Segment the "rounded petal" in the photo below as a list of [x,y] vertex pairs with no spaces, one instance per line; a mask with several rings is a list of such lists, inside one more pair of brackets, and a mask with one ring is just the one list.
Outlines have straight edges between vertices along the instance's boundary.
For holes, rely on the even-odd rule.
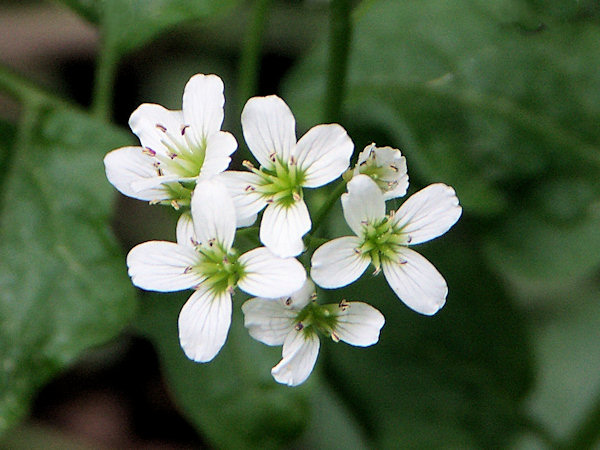
[[337,124],[328,124],[313,127],[299,140],[293,153],[299,167],[305,171],[305,180],[302,185],[310,188],[324,185],[338,178],[349,166],[350,158],[353,152],[354,145],[344,128]]
[[244,324],[253,338],[267,345],[273,346],[283,344],[286,336],[292,330],[297,312],[286,306],[285,299],[268,299],[256,297],[245,302],[242,306],[242,310],[244,314]]
[[129,121],[129,125],[133,133],[137,135],[143,147],[151,149],[158,153],[167,154],[167,150],[163,143],[166,131],[172,136],[180,136],[183,125],[183,116],[182,111],[172,111],[167,109],[160,105],[146,103],[139,106],[131,115]]
[[201,243],[205,243],[215,239],[218,242],[228,251],[231,247],[234,239],[236,227],[236,215],[233,201],[229,195],[227,189],[223,183],[214,178],[197,183],[192,196],[191,205],[191,210],[196,236]]
[[275,166],[270,156],[275,153],[283,160],[287,162],[296,143],[295,126],[295,118],[287,105],[279,96],[271,95],[264,97],[254,97],[248,100],[242,112],[241,121],[244,137],[249,149],[263,167],[271,169]]
[[324,288],[338,288],[349,284],[355,281],[363,274],[370,262],[370,258],[355,251],[360,246],[360,242],[359,238],[353,236],[337,238],[324,244],[317,249],[314,253],[311,260],[311,277],[316,284]]
[[239,261],[243,264],[244,270],[244,276],[239,280],[238,285],[241,289],[248,293],[259,297],[270,298],[276,298],[290,295],[301,288],[306,279],[306,273],[303,266],[295,258],[281,258],[275,255],[265,247],[260,247],[247,252],[239,257]]
[[442,235],[452,227],[459,218],[462,212],[458,199],[453,188],[441,183],[428,186],[409,197],[397,211],[394,218],[396,226],[401,227],[402,233],[409,236],[408,242],[412,245],[428,241]]
[[340,306],[340,311],[337,317],[337,323],[335,329],[335,333],[339,339],[351,345],[364,347],[375,344],[379,339],[379,333],[385,322],[384,316],[375,308],[365,303],[359,302],[348,302]]
[[184,89],[183,100],[183,115],[186,125],[189,125],[199,143],[208,137],[212,134],[220,130],[224,116],[224,86],[220,77],[213,75],[196,74],[190,78]]
[[303,200],[299,200],[288,206],[275,203],[269,204],[263,214],[260,227],[260,238],[261,242],[277,255],[283,257],[298,256],[304,249],[304,244],[302,238],[311,228],[311,222],[307,206]]
[[286,336],[283,346],[282,359],[279,364],[272,368],[271,372],[274,378],[277,382],[291,386],[295,386],[304,382],[313,370],[318,355],[320,344],[319,338],[313,333],[308,333],[294,329]]
[[145,290],[164,292],[178,291],[191,288],[203,281],[203,277],[193,271],[188,270],[197,263],[197,254],[192,248],[165,241],[150,241],[138,245],[131,250],[127,257],[127,263],[133,284]]
[[176,236],[178,245],[187,246],[194,248],[195,244],[198,240],[195,234],[194,227],[191,214],[188,210],[182,214],[178,220],[176,227]]
[[202,179],[205,178],[209,178],[226,170],[229,165],[231,160],[230,155],[237,149],[237,142],[235,138],[231,133],[219,131],[212,134],[207,137],[205,158],[203,162],[200,175]]
[[[141,147],[123,147],[110,152],[105,156],[104,160],[106,175],[110,183],[118,190],[125,195],[134,198],[148,201],[159,200],[165,200],[170,198],[168,192],[160,182],[160,177],[154,164],[154,159],[148,155],[144,154]],[[139,182],[145,182],[149,180],[157,180],[151,186],[141,190]]]
[[422,314],[429,315],[435,314],[445,303],[448,290],[447,285],[443,277],[429,261],[418,253],[408,248],[403,248],[399,254],[400,262],[394,262],[387,260],[382,260],[382,268],[386,279],[393,290],[404,303],[412,309]]
[[374,181],[369,177],[365,175],[359,175],[352,178],[347,186],[348,192],[341,196],[343,211],[346,221],[354,233],[360,236],[363,234],[364,222],[371,222],[382,219],[385,215],[385,202],[382,192]]
[[208,362],[216,356],[224,344],[230,327],[232,307],[231,295],[226,291],[217,294],[202,284],[192,295],[184,305],[179,315],[178,323],[180,344],[188,358],[197,362]]
[[237,226],[247,226],[253,224],[256,219],[257,213],[265,207],[266,202],[260,193],[256,192],[255,188],[261,180],[259,176],[251,172],[231,171],[225,171],[219,175],[219,179],[224,183],[233,201],[236,210]]

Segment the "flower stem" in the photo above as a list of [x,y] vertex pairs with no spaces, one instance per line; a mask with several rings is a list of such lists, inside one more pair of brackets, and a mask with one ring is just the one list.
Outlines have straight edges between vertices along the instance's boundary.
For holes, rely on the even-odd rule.
[[317,231],[321,225],[326,216],[330,212],[333,205],[340,197],[344,193],[346,189],[346,181],[342,179],[332,192],[330,194],[326,201],[321,206],[314,216],[313,224],[311,232],[307,235],[307,239],[314,237]]
[[96,67],[93,91],[92,112],[93,116],[106,122],[110,120],[112,112],[113,90],[118,60],[118,57],[115,46],[112,41],[104,37],[102,43],[98,57]]
[[351,11],[350,0],[332,0],[330,6],[330,26],[329,65],[327,71],[327,87],[325,96],[324,119],[325,122],[340,122],[342,103],[345,92],[347,71],[352,31],[351,22]]
[[273,0],[256,0],[248,27],[242,51],[239,69],[238,106],[240,111],[247,99],[256,94],[257,90],[258,80],[259,65],[261,54],[261,47],[264,29],[267,19],[267,13]]

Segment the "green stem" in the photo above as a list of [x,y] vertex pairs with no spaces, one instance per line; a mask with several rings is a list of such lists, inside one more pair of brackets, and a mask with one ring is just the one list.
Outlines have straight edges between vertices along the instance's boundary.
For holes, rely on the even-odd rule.
[[244,42],[239,69],[238,105],[240,112],[244,102],[257,93],[259,64],[261,56],[261,50],[263,35],[267,18],[267,13],[273,0],[256,0]]
[[351,9],[350,0],[332,0],[330,6],[330,27],[329,64],[327,70],[327,88],[325,96],[324,122],[340,122],[342,103],[345,92],[347,71],[352,30],[351,23]]
[[0,65],[0,89],[22,102],[29,105],[50,104],[67,105],[66,101],[47,92],[30,81],[4,66]]
[[327,215],[331,210],[334,204],[341,196],[345,192],[346,188],[346,181],[342,179],[335,188],[330,194],[326,201],[321,206],[314,216],[312,229],[310,233],[306,236],[306,239],[312,239],[321,225],[323,221]]
[[113,90],[118,60],[116,48],[112,41],[105,38],[102,43],[98,57],[96,68],[93,92],[92,115],[101,120],[107,122],[110,120],[112,112]]

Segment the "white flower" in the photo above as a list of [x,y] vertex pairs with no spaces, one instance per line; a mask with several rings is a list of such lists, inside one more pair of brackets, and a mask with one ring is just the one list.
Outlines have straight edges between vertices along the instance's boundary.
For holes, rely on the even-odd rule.
[[311,278],[320,286],[326,288],[337,288],[351,283],[360,277],[370,263],[374,264],[377,273],[382,269],[389,284],[400,299],[412,309],[422,314],[433,315],[444,305],[448,289],[444,279],[430,262],[418,253],[412,250],[408,246],[428,241],[445,233],[459,218],[462,210],[453,189],[441,183],[430,185],[408,198],[398,210],[386,216],[384,196],[374,181],[366,175],[357,175],[348,184],[348,193],[342,195],[342,205],[346,221],[356,236],[341,237],[325,243],[314,252],[312,259]]
[[230,162],[230,156],[238,146],[234,136],[227,132],[220,131],[224,115],[223,108],[224,104],[223,83],[219,76],[198,74],[192,77],[185,86],[182,111],[172,111],[156,104],[142,104],[132,114],[129,120],[130,127],[140,140],[142,147],[125,147],[114,150],[107,154],[104,160],[107,178],[121,193],[131,197],[156,203],[170,204],[177,208],[181,205],[188,204],[197,179],[208,178],[225,170]]
[[380,330],[385,322],[383,315],[378,310],[367,304],[360,302],[347,302],[343,300],[338,304],[319,305],[314,301],[316,297],[314,284],[308,278],[303,287],[290,296],[277,299],[253,298],[245,302],[242,306],[245,318],[245,325],[253,338],[268,345],[283,345],[281,361],[272,369],[271,373],[277,382],[291,386],[295,386],[304,382],[312,371],[318,355],[320,344],[318,332],[331,336],[334,341],[342,341],[355,346],[369,346],[378,342]]
[[309,213],[303,198],[303,187],[314,188],[327,184],[340,176],[349,166],[349,161],[354,145],[344,129],[338,124],[319,125],[312,128],[296,143],[295,119],[286,103],[277,96],[273,96],[251,98],[245,105],[241,119],[244,136],[250,150],[261,165],[260,169],[254,168],[250,162],[244,164],[252,172],[239,172],[229,171],[222,174],[234,199],[238,213],[239,225],[252,223],[259,211],[266,206],[260,228],[260,241],[281,257],[296,256],[304,250],[302,238],[311,228]]
[[129,253],[127,260],[130,275],[134,284],[143,289],[164,292],[194,289],[193,293],[182,309],[179,316],[179,334],[181,346],[190,359],[200,362],[210,361],[219,351],[226,339],[231,319],[231,296],[236,286],[252,295],[276,298],[298,290],[307,278],[303,267],[296,259],[276,257],[265,247],[256,248],[241,255],[232,246],[236,228],[236,221],[234,205],[223,184],[213,179],[198,183],[192,197],[191,212],[182,215],[177,226],[177,242],[151,241],[137,245]]
[[378,147],[373,143],[365,147],[365,148],[359,155],[358,160],[353,172],[354,175],[365,174],[373,179],[384,194],[384,200],[405,196],[408,186],[408,180],[406,160],[399,150],[391,147]]

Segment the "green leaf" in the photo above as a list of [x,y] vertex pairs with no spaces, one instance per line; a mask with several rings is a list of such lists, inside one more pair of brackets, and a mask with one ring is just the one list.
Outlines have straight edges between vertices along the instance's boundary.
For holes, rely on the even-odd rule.
[[178,314],[188,296],[190,292],[179,294],[150,294],[143,299],[142,308],[143,313],[139,324],[140,330],[153,341],[159,353],[167,381],[175,398],[175,402],[186,416],[215,448],[231,449],[279,448],[296,440],[307,425],[309,416],[308,395],[310,391],[310,382],[299,388],[290,388],[277,384],[271,377],[270,370],[281,358],[281,347],[269,347],[251,339],[244,327],[237,299],[234,302],[233,320],[226,344],[212,362],[201,364],[193,362],[186,358],[179,344],[177,326]]
[[26,411],[34,391],[87,348],[100,344],[115,336],[129,321],[135,309],[134,293],[126,274],[124,259],[110,229],[109,222],[114,191],[105,178],[102,159],[107,151],[128,141],[117,129],[93,121],[83,114],[72,110],[48,108],[31,113],[26,106],[25,118],[19,132],[10,171],[3,185],[0,225],[0,376],[0,432],[16,422]]
[[447,304],[433,317],[422,316],[408,309],[389,288],[382,274],[375,277],[367,274],[358,282],[339,292],[327,293],[328,301],[364,301],[371,303],[383,312],[386,322],[377,345],[369,348],[355,348],[341,344],[329,343],[325,348],[327,356],[325,371],[332,387],[336,388],[346,400],[373,440],[375,448],[503,448],[520,429],[522,402],[532,383],[531,351],[522,318],[476,252],[461,244],[465,238],[445,236],[442,242],[419,248],[447,279],[449,290]]
[[119,54],[124,55],[128,52],[144,45],[161,33],[181,23],[203,20],[226,11],[240,1],[238,0],[224,0],[216,2],[211,0],[196,0],[192,2],[183,0],[62,0],[68,6],[94,23],[98,23],[104,33],[104,38]]
[[[558,170],[597,171],[600,165],[600,130],[597,126],[600,115],[600,80],[590,68],[600,64],[597,48],[600,32],[596,24],[584,16],[576,22],[555,21],[528,8],[525,2],[507,0],[488,2],[483,0],[399,2],[392,0],[366,2],[356,11],[345,108],[348,123],[369,127],[373,136],[388,136],[390,141],[377,144],[398,146],[406,153],[410,172],[429,182],[441,181],[454,185],[466,211],[483,215],[496,214],[508,208],[511,198],[505,187]],[[294,112],[304,124],[311,125],[324,97],[325,80],[321,68],[326,62],[323,42],[291,75],[285,91]],[[356,142],[359,149],[370,142]]]

